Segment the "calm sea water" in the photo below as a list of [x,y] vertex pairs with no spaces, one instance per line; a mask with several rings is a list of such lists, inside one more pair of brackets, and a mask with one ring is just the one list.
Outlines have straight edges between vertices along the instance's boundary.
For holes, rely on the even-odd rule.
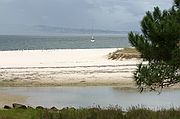
[[128,40],[127,35],[99,35],[95,36],[95,40],[97,40],[93,43],[89,40],[91,40],[91,36],[89,35],[78,35],[54,36],[27,36],[9,35],[0,35],[0,49],[1,51],[8,50],[32,50],[51,49],[86,49],[105,48],[118,48],[129,47],[130,45]]
[[29,105],[34,106],[41,105],[45,107],[50,107],[55,106],[59,108],[66,107],[82,107],[95,106],[99,105],[102,107],[107,107],[110,105],[118,105],[125,109],[132,106],[137,106],[139,105],[147,107],[152,109],[167,108],[176,107],[180,107],[180,90],[164,90],[159,96],[157,92],[148,92],[140,93],[136,90],[122,90],[117,88],[109,87],[34,87],[20,88],[16,88],[8,87],[4,88],[0,87],[0,92],[19,95],[28,97],[26,98],[28,99],[24,102],[19,102]]

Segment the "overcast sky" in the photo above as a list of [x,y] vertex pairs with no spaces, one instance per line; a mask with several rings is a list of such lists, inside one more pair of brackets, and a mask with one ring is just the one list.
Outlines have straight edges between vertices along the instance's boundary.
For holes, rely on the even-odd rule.
[[81,28],[92,28],[93,25],[95,29],[123,30],[139,30],[139,23],[142,18],[147,10],[152,10],[154,6],[158,6],[162,9],[166,9],[170,8],[172,4],[172,0],[0,0],[0,25],[12,24],[12,25],[16,24],[21,25],[45,25],[62,27]]

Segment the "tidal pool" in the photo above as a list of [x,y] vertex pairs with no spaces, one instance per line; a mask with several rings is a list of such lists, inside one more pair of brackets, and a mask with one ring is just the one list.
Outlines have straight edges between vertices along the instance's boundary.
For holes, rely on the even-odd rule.
[[12,87],[14,88],[8,87],[4,87],[6,88],[0,88],[0,92],[16,95],[25,96],[27,97],[27,100],[23,103],[27,105],[34,106],[34,107],[40,105],[49,108],[53,106],[55,106],[59,108],[68,107],[77,107],[75,108],[84,107],[89,107],[96,106],[98,105],[102,107],[115,106],[117,105],[125,109],[132,106],[140,106],[147,107],[153,109],[167,108],[174,107],[180,107],[180,90],[164,90],[159,96],[157,92],[146,92],[140,93],[136,90],[122,90],[118,88],[110,87]]

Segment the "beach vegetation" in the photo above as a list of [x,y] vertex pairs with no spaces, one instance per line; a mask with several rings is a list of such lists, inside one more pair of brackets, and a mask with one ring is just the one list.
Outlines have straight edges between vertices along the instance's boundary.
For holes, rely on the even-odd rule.
[[153,90],[160,89],[167,87],[172,86],[180,82],[180,44],[179,46],[180,40],[180,0],[174,0],[174,4],[169,10],[165,10],[161,11],[159,7],[155,7],[153,11],[147,11],[141,22],[141,27],[142,33],[136,33],[130,32],[128,38],[130,42],[131,45],[136,48],[136,50],[140,53],[140,57],[145,61],[149,63],[143,63],[139,64],[137,69],[134,74],[134,76],[136,83],[141,91],[146,88]]
[[140,53],[134,48],[122,48],[124,49],[119,49],[111,53],[109,53],[108,58],[108,59],[115,60],[131,59],[134,58],[139,59],[140,57]]
[[180,117],[180,110],[178,109],[174,109],[174,108],[166,110],[164,109],[155,111],[145,108],[132,107],[130,108],[126,111],[122,111],[121,108],[115,107],[103,108],[97,107],[93,107],[95,108],[81,108],[77,109],[73,108],[64,108],[60,110],[44,109],[30,109],[32,108],[24,109],[14,109],[4,110],[0,110],[0,119],[179,119]]

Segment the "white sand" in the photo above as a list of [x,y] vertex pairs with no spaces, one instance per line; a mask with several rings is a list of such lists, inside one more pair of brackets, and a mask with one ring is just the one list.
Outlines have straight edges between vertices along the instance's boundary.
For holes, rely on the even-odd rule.
[[108,60],[108,53],[115,51],[116,49],[63,49],[59,50],[44,50],[10,51],[0,51],[0,80],[3,80],[4,83],[9,83],[7,82],[12,81],[17,84],[30,85],[42,84],[61,85],[71,85],[75,84],[79,85],[83,84],[90,85],[122,85],[127,86],[125,85],[133,84],[132,76],[134,69],[135,71],[136,66],[140,61],[136,59],[126,60],[122,61],[118,61]]

